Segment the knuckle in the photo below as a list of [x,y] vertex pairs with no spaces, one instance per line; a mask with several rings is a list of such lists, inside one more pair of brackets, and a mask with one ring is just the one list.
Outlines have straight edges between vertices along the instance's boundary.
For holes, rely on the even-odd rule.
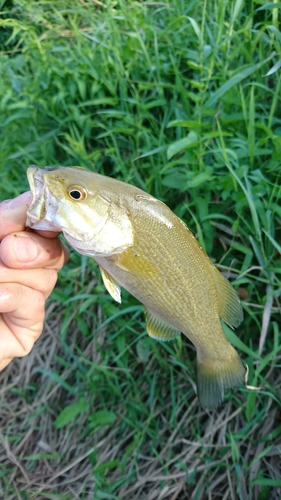
[[46,280],[44,284],[44,290],[43,290],[45,294],[49,295],[52,291],[56,284],[57,280],[57,271],[50,269],[52,270],[46,270]]
[[1,282],[5,282],[9,281],[10,273],[11,275],[11,270],[3,264],[0,261],[0,278]]
[[43,294],[39,292],[37,292],[36,295],[36,309],[38,313],[41,313],[44,317],[45,307],[45,299]]

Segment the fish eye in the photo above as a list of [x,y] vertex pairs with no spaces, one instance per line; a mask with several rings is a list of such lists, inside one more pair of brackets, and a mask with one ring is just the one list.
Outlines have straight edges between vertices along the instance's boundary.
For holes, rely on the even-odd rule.
[[69,188],[68,186],[67,192],[70,198],[75,201],[79,201],[83,200],[87,197],[87,193],[86,189],[81,186],[70,186]]

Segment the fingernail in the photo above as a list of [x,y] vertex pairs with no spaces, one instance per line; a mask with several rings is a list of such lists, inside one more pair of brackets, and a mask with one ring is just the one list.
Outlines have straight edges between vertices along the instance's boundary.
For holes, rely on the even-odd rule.
[[14,243],[13,247],[16,255],[19,262],[25,263],[34,261],[38,255],[38,247],[35,241],[34,241],[29,237],[24,237],[14,235]]

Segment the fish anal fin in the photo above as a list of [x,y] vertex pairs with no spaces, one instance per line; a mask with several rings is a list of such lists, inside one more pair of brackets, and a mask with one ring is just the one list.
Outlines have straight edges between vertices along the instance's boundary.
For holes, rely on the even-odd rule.
[[215,358],[200,356],[198,353],[197,362],[197,387],[199,402],[204,409],[214,409],[218,407],[222,401],[225,393],[229,390],[245,382],[246,368],[235,349],[229,343],[228,353],[223,359],[219,358]]
[[147,279],[152,278],[157,274],[157,270],[153,264],[139,255],[135,253],[131,248],[120,253],[115,255],[112,259],[117,266],[122,269],[138,277]]
[[104,269],[100,266],[99,266],[104,285],[107,290],[114,300],[118,301],[117,302],[121,303],[121,289],[112,276]]
[[146,309],[145,311],[146,315],[146,328],[149,336],[157,340],[162,341],[168,341],[178,337],[181,333],[180,331],[172,327],[162,320]]
[[243,320],[243,309],[240,302],[239,298],[235,290],[227,279],[214,267],[213,270],[217,291],[219,297],[220,307],[219,313],[222,320],[231,327],[237,327]]

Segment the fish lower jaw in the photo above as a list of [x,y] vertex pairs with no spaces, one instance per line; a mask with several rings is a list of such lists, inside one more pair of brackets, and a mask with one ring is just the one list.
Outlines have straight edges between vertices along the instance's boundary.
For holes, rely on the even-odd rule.
[[32,229],[37,230],[48,231],[57,232],[61,232],[61,228],[57,226],[56,226],[50,221],[44,220],[46,219],[39,220],[31,216],[27,215],[26,224],[26,226],[31,228]]
[[61,228],[60,231],[63,231],[64,236],[71,247],[72,246],[79,254],[91,257],[95,259],[96,257],[102,255],[94,249],[93,250],[94,245],[92,240],[81,237],[81,240],[76,238],[75,238],[68,233],[64,232]]

